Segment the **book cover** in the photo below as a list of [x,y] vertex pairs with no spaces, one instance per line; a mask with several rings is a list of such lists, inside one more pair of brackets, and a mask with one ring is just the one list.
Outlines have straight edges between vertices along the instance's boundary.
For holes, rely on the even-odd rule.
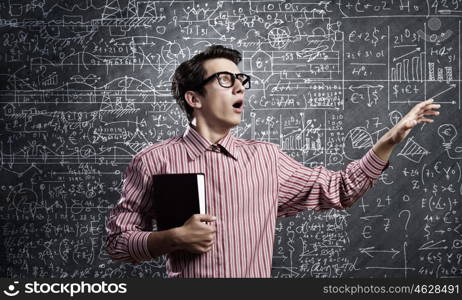
[[157,228],[159,231],[181,226],[194,214],[206,214],[205,203],[205,174],[201,173],[188,173],[180,174],[176,174],[159,174],[153,176],[152,195],[153,206],[157,223]]

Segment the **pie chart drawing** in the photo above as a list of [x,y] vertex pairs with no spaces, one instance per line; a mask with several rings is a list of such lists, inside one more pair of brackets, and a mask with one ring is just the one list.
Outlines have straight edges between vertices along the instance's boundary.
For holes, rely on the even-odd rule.
[[345,138],[343,143],[344,155],[347,159],[354,160],[361,158],[373,145],[373,140],[371,136],[364,127],[355,127],[348,132]]

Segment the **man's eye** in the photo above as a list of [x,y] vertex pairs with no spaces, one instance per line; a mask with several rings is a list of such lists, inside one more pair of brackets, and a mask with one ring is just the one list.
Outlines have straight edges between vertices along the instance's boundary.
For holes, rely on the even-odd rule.
[[220,76],[219,79],[221,83],[230,83],[231,81],[231,80],[230,76]]

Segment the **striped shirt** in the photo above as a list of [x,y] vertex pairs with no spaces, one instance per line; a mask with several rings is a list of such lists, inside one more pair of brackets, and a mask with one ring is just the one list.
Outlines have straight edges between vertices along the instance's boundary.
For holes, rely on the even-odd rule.
[[349,163],[344,171],[332,171],[323,167],[309,168],[284,153],[277,144],[262,141],[241,139],[229,134],[214,145],[203,137],[192,127],[188,127],[183,136],[179,136],[151,145],[134,156],[125,173],[121,199],[113,209],[107,223],[107,250],[112,259],[119,261],[138,262],[153,259],[147,247],[147,239],[155,224],[150,189],[153,174],[180,173],[205,173],[207,213],[217,217],[215,224],[217,230],[212,250],[204,254],[194,254],[184,251],[178,251],[167,254],[167,267],[168,277],[270,277],[276,218],[293,215],[306,209],[318,210],[331,208],[344,209],[350,206],[371,187],[388,164],[376,156],[371,149],[359,160]]

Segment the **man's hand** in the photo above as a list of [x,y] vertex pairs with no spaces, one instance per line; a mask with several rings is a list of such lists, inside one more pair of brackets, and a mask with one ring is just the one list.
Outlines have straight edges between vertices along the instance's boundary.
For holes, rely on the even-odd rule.
[[212,222],[216,220],[216,218],[212,216],[203,214],[195,214],[188,219],[183,226],[176,228],[176,232],[175,236],[176,242],[180,249],[194,253],[199,254],[205,253],[211,250],[214,240],[216,230],[214,226],[203,223],[204,222]]
[[149,234],[147,244],[148,250],[153,258],[178,250],[185,250],[190,252],[199,254],[207,252],[211,250],[213,243],[216,230],[214,226],[206,224],[202,222],[212,222],[216,220],[216,218],[212,216],[201,214],[196,214],[188,219],[183,226],[161,231],[154,231]]
[[373,147],[374,153],[384,161],[388,161],[390,154],[395,146],[406,138],[410,132],[417,124],[426,123],[433,123],[432,119],[426,118],[429,116],[436,116],[440,114],[436,110],[440,108],[440,104],[433,104],[433,99],[429,99],[414,106],[398,123],[383,136],[379,140]]
[[389,132],[390,136],[389,138],[391,143],[396,145],[405,139],[413,127],[414,128],[417,124],[424,123],[431,123],[434,121],[432,119],[428,119],[427,116],[435,116],[439,115],[439,111],[435,111],[440,108],[440,104],[433,104],[433,99],[431,99],[420,103],[414,106]]

